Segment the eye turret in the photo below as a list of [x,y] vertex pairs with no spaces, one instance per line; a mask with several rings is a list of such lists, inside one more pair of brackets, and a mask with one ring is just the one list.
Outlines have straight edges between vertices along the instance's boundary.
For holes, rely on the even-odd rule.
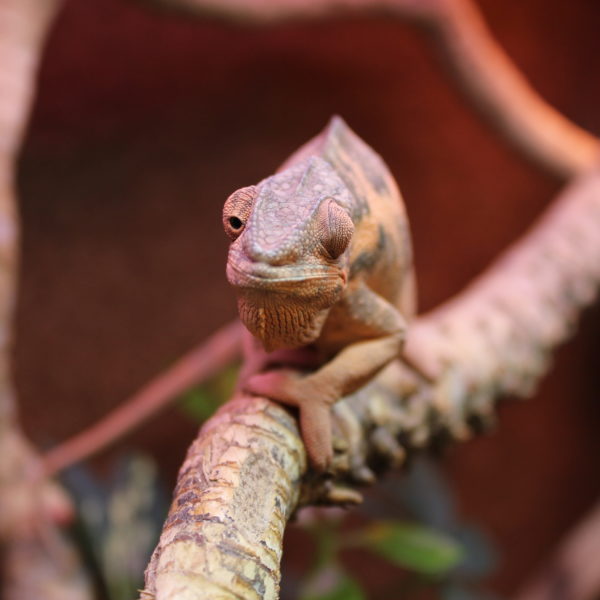
[[249,186],[236,191],[226,200],[223,210],[223,215],[222,219],[225,232],[232,241],[238,238],[244,229],[252,211],[253,204],[257,196],[257,190],[255,186]]
[[330,258],[335,259],[339,258],[347,248],[352,238],[354,231],[354,225],[351,218],[345,210],[332,199],[328,199],[322,203],[319,212],[319,235],[322,246],[326,251]]

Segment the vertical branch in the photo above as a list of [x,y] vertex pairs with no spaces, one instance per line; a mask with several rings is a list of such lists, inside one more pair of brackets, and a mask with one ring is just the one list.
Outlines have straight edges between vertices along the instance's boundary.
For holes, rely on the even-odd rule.
[[38,459],[19,428],[10,360],[13,316],[16,297],[18,258],[18,223],[15,186],[16,162],[34,95],[37,70],[46,33],[60,5],[60,0],[1,0],[0,5],[0,540],[3,552],[3,596],[6,600],[35,598],[79,600],[89,598],[89,589],[81,573],[76,556],[57,528],[57,522],[69,519],[71,510],[70,503],[59,488],[47,480],[37,480],[32,476]]
[[267,400],[241,395],[229,402],[204,425],[198,437],[191,446],[179,474],[173,502],[158,545],[146,571],[146,586],[140,598],[170,598],[272,600],[278,597],[283,534],[286,524],[298,501],[301,478],[306,468],[306,456],[295,420],[283,407]]

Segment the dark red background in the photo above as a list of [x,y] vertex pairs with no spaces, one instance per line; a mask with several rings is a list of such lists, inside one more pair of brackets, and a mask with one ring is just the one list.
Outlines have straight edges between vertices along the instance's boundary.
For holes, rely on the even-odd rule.
[[[365,18],[265,28],[242,28],[204,20],[191,20],[115,0],[69,1],[52,34],[42,69],[40,91],[20,168],[23,266],[17,325],[16,367],[24,424],[32,439],[43,445],[67,437],[98,418],[235,313],[235,305],[223,275],[227,242],[219,224],[221,204],[230,191],[268,175],[289,153],[322,128],[331,114],[338,113],[384,156],[403,189],[413,227],[421,308],[427,310],[457,291],[530,224],[560,188],[560,182],[525,162],[480,122],[452,86],[424,39],[406,24]],[[456,486],[461,513],[483,525],[502,551],[502,564],[488,585],[509,596],[598,497],[600,312],[597,308],[585,315],[576,339],[558,353],[555,369],[533,401],[505,404],[500,411],[500,427],[492,435],[454,448],[443,464]],[[589,0],[508,2],[485,0],[481,5],[494,33],[541,93],[558,108],[591,131],[600,132],[600,5]],[[170,483],[196,428],[172,410],[117,447],[141,447],[157,456]]]

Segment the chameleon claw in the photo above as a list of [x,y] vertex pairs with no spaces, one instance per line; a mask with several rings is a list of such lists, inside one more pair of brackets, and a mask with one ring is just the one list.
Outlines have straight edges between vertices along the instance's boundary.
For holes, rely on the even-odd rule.
[[406,452],[391,433],[383,427],[379,426],[372,433],[370,437],[371,441],[379,455],[388,461],[392,467],[396,468],[401,466],[404,462],[406,457]]
[[357,505],[363,503],[363,495],[354,489],[348,488],[333,484],[329,484],[327,487],[322,501],[327,504],[345,507]]
[[289,369],[280,369],[254,375],[244,384],[245,391],[258,395],[267,397],[285,404],[298,407],[300,411],[300,424],[303,439],[311,465],[318,471],[323,472],[329,470],[333,461],[332,429],[331,408],[332,401],[309,376],[301,376],[296,371]]
[[353,481],[360,485],[366,486],[367,485],[372,485],[376,482],[376,477],[373,471],[365,464],[361,464],[353,467],[350,472],[350,475]]

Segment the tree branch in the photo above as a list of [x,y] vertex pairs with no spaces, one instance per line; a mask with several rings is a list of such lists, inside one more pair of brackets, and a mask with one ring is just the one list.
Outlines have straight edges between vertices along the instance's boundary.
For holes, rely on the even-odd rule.
[[365,11],[416,20],[427,27],[460,86],[477,109],[514,147],[542,167],[566,179],[594,167],[600,158],[600,140],[566,118],[540,97],[517,67],[494,39],[475,3],[470,0],[195,0],[144,0],[145,2],[251,24],[263,24],[290,20],[323,18],[350,12]]
[[[530,394],[532,385],[548,367],[548,352],[570,334],[578,311],[591,302],[600,282],[600,173],[593,173],[572,184],[542,217],[536,226],[493,264],[484,275],[460,295],[415,322],[409,333],[407,356],[434,377],[434,385],[418,378],[398,360],[384,370],[372,383],[334,406],[335,477],[338,481],[365,482],[373,479],[371,468],[375,465],[399,466],[406,452],[417,450],[442,437],[463,440],[471,434],[474,423],[487,422],[493,414],[494,401],[503,393]],[[172,505],[162,536],[146,572],[146,588],[139,598],[218,598],[277,599],[282,535],[285,521],[299,505],[317,502],[351,502],[353,496],[326,480],[306,477],[306,459],[295,423],[285,409],[265,399],[238,395],[203,426],[181,470]]]
[[493,37],[475,3],[470,0],[433,0],[427,3],[435,7],[426,19],[426,23],[429,27],[445,61],[468,98],[479,111],[501,134],[526,156],[544,168],[566,179],[594,167],[600,159],[600,140],[570,121],[551,106],[533,89],[525,77]]

